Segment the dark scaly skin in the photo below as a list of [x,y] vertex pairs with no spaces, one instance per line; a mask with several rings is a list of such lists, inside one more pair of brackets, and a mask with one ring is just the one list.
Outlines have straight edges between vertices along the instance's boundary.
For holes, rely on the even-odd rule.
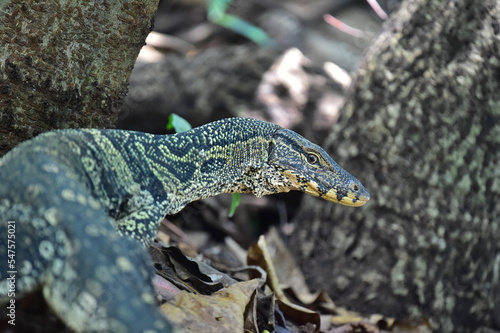
[[[137,241],[147,246],[157,232],[158,224],[165,215],[178,212],[189,202],[226,192],[253,193],[257,196],[297,190],[347,205],[362,206],[370,197],[360,182],[335,163],[325,151],[294,132],[266,122],[244,118],[233,118],[215,122],[177,135],[160,136],[131,131],[83,129],[55,131],[43,134],[18,146],[0,160],[0,235],[7,235],[7,221],[16,221],[16,241],[17,297],[40,287],[48,303],[68,325],[77,331],[111,331],[122,332],[159,331],[166,332],[172,330],[157,310],[151,284],[152,272],[145,249]],[[0,239],[0,304],[7,301],[6,261],[7,237]]]

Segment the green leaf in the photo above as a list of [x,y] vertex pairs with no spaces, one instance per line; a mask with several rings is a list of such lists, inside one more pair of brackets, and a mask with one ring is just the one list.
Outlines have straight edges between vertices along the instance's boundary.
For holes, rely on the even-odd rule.
[[189,130],[192,129],[192,128],[188,121],[174,113],[169,116],[168,121],[166,128],[169,130],[174,130],[178,133],[184,132]]
[[237,208],[240,204],[241,200],[241,194],[239,193],[232,193],[231,199],[232,198],[230,210],[228,217],[231,218],[234,214]]
[[238,33],[262,46],[268,46],[272,47],[277,44],[261,29],[253,25],[238,17],[228,14],[227,15],[227,10],[232,1],[233,0],[212,0],[208,2],[207,13],[210,21],[221,26],[232,30],[237,33]]

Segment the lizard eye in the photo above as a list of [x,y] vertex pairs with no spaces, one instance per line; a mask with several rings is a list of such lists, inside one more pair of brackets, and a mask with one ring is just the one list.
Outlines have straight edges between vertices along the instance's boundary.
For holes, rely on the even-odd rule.
[[313,153],[308,153],[307,156],[307,162],[312,165],[314,165],[318,163],[319,161],[319,159],[317,155]]

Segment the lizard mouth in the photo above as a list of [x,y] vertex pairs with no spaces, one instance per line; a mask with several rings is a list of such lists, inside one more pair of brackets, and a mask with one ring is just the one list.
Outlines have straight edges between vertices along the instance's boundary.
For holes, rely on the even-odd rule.
[[[369,193],[365,195],[363,194],[360,195],[349,192],[347,196],[343,196],[337,193],[332,190],[327,193],[324,197],[326,199],[330,201],[337,202],[344,205],[348,206],[357,207],[362,206],[367,203],[370,199]],[[332,192],[331,194],[329,193]]]
[[289,189],[301,191],[314,196],[336,203],[353,207],[360,207],[367,203],[370,199],[370,195],[358,181],[357,185],[357,190],[354,190],[348,187],[339,191],[334,188],[329,189],[325,186],[313,180],[308,180],[302,179],[292,172],[285,172],[285,174],[292,185]]
[[359,195],[354,193],[350,191],[347,194],[347,196],[339,193],[332,189],[325,193],[321,193],[316,186],[310,186],[314,184],[310,184],[305,190],[306,193],[315,196],[319,197],[326,200],[348,206],[354,207],[358,207],[362,206],[367,203],[370,199],[369,194],[363,194]]

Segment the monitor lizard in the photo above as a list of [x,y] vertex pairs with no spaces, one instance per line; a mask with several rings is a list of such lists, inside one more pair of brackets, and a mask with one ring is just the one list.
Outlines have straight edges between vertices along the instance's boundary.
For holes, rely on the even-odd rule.
[[[248,118],[228,118],[173,135],[158,135],[115,129],[69,129],[47,132],[19,145],[0,159],[0,304],[11,302],[7,292],[14,287],[17,298],[40,287],[47,303],[68,326],[79,332],[167,332],[172,330],[157,308],[151,282],[153,269],[145,249],[156,234],[159,223],[166,215],[176,213],[190,202],[222,193],[252,193],[257,196],[296,190],[349,206],[361,206],[369,200],[369,195],[361,183],[337,164],[323,149],[292,131],[267,122]],[[14,265],[7,266],[7,247],[15,244]],[[6,238],[12,232],[15,236],[14,243]]]

